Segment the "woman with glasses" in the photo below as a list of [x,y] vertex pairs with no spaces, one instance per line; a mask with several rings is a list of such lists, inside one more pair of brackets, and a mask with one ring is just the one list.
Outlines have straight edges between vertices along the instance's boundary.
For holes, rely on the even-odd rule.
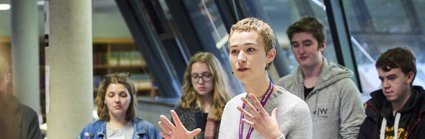
[[[200,133],[195,136],[199,139],[208,138],[217,138],[220,125],[221,116],[226,103],[230,98],[228,84],[228,79],[219,61],[213,54],[206,52],[201,52],[196,54],[191,58],[184,74],[182,90],[183,95],[179,104],[174,109],[181,121],[175,121],[183,124],[183,126],[189,130],[194,130]],[[165,138],[169,138],[169,132],[164,132],[167,134],[160,134]],[[164,131],[168,130],[167,128],[163,129]],[[163,126],[159,123],[162,129]]]

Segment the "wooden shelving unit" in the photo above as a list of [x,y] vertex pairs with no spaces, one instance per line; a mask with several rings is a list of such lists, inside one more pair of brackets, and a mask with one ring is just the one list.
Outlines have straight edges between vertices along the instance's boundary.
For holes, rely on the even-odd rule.
[[131,77],[133,80],[137,90],[137,95],[148,96],[155,96],[156,89],[154,86],[147,67],[145,62],[140,52],[134,44],[133,40],[128,38],[93,38],[93,53],[94,85],[96,89],[98,85],[101,80],[102,80],[104,75],[111,73],[120,72],[129,72]]

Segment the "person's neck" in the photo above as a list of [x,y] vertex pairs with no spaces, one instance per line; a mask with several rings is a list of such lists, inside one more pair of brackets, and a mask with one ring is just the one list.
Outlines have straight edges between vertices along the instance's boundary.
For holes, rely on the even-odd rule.
[[304,81],[304,86],[308,88],[314,87],[316,80],[319,78],[321,71],[323,63],[324,63],[323,58],[321,58],[319,62],[316,64],[311,66],[305,67],[301,67],[303,75]]
[[113,128],[120,128],[124,127],[127,123],[126,118],[125,120],[125,116],[117,117],[113,117],[115,116],[110,115],[110,120],[108,122],[110,127]]
[[[208,113],[210,110],[212,102],[212,97],[214,96],[210,95],[206,95],[208,96],[201,96],[201,100],[202,98],[204,105],[203,103],[204,107],[203,105],[203,111],[204,113]],[[214,92],[209,93],[211,94]]]
[[263,78],[260,78],[250,83],[245,83],[244,86],[247,93],[247,94],[251,93],[255,95],[257,97],[262,97],[264,95],[268,88],[269,86],[270,80],[267,76]]
[[408,94],[402,99],[398,101],[392,102],[391,103],[393,109],[392,113],[393,111],[393,115],[394,114],[403,108],[404,104],[405,105],[412,95],[412,88],[408,88],[404,93]]

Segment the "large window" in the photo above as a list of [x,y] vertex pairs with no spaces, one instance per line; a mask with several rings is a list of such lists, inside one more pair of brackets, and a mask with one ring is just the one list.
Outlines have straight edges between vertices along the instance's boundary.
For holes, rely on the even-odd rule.
[[[418,72],[414,84],[424,86],[425,82],[425,55],[419,52],[425,45],[425,37],[424,33],[425,19],[425,15],[419,14],[425,12],[425,2],[420,0],[402,1],[393,1],[377,0],[373,1],[359,0],[347,0],[342,2],[344,7],[341,7],[345,12],[350,32],[358,73],[362,88],[361,92],[370,92],[380,88],[380,83],[377,72],[374,65],[377,58],[381,53],[391,48],[398,47],[407,47],[414,51],[417,58],[417,64]],[[290,50],[289,41],[285,33],[286,29],[290,24],[304,16],[315,16],[322,20],[326,27],[327,43],[328,48],[325,51],[325,56],[335,62],[337,62],[333,45],[334,45],[330,34],[327,17],[325,10],[325,5],[322,0],[301,1],[295,0],[264,0],[261,1],[267,16],[267,20],[271,25],[277,35],[278,41],[281,47],[290,60],[290,69],[293,71],[297,64]]]
[[225,27],[222,18],[219,13],[218,9],[214,0],[185,0],[184,3],[189,11],[190,16],[195,28],[199,31],[199,37],[204,40],[209,40],[213,41],[215,45],[221,52],[223,58],[227,58],[227,45],[227,36],[228,32]]
[[408,47],[415,53],[417,60],[417,75],[414,84],[424,86],[425,84],[425,54],[420,52],[420,48],[424,48],[425,44],[424,26],[425,24],[425,16],[419,13],[425,12],[425,2],[420,0],[402,1],[396,1],[376,0],[372,1],[362,0],[348,0],[343,2],[344,7],[352,37],[351,39],[353,44],[359,74],[363,89],[363,92],[370,92],[381,87],[377,72],[374,65],[376,60],[381,53],[391,48],[398,47]]
[[295,70],[298,64],[296,60],[291,51],[289,40],[286,34],[286,30],[288,26],[299,19],[304,16],[313,16],[318,18],[324,23],[326,30],[326,35],[327,47],[324,54],[326,58],[327,58],[334,62],[337,62],[332,38],[330,34],[328,21],[324,7],[324,3],[318,0],[314,1],[287,0],[262,0],[262,5],[267,17],[267,21],[272,27],[275,32],[278,42],[280,46],[283,51],[285,56],[289,58],[289,67],[291,71]]
[[228,61],[228,53],[227,42],[228,32],[226,29],[223,19],[219,13],[216,1],[212,0],[184,0],[183,2],[187,9],[192,23],[197,32],[199,38],[203,46],[204,50],[209,51],[215,54],[222,63],[230,79],[230,85],[232,88],[234,93],[237,94],[243,92],[241,84],[237,81],[235,77],[231,75],[231,67]]

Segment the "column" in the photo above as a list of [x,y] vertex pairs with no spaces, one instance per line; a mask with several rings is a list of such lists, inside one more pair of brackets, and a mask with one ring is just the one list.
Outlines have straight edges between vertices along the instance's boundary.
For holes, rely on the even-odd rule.
[[13,89],[16,96],[20,102],[27,105],[33,109],[38,113],[41,114],[40,105],[40,79],[39,52],[38,29],[38,14],[37,5],[35,0],[11,0],[12,9],[11,7],[12,47],[12,61]]
[[50,65],[50,74],[49,111],[47,114],[47,119],[48,127],[47,136],[49,139],[70,138],[76,138],[83,126],[92,121],[93,95],[93,76],[92,53],[92,1],[88,0],[50,0],[49,7],[49,50],[46,51],[47,57],[47,64]]

